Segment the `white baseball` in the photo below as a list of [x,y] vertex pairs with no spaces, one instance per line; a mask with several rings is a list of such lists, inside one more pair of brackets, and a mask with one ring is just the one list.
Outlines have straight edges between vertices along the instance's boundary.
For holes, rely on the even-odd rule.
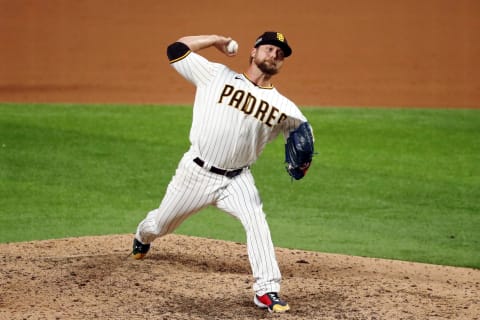
[[238,49],[238,44],[235,40],[231,40],[227,45],[227,51],[230,55],[231,54],[237,53]]

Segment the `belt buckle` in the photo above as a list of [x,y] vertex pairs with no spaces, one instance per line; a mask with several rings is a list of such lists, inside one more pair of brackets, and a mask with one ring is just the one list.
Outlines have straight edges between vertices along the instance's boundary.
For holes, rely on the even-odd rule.
[[233,178],[240,174],[242,172],[243,168],[234,170],[230,171],[227,171],[225,175],[226,176],[229,178]]

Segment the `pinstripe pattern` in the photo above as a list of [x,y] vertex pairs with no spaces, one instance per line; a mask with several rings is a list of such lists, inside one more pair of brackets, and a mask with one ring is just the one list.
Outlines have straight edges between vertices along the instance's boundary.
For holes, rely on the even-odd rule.
[[240,220],[246,232],[247,238],[247,248],[250,262],[255,280],[254,290],[261,295],[268,292],[279,292],[281,276],[276,259],[268,225],[260,198],[250,171],[248,171],[238,177],[238,179],[234,179],[222,193],[221,198],[217,203],[217,207],[232,215]]
[[[183,156],[161,202],[159,208],[152,210],[137,228],[136,238],[144,243],[151,243],[155,239],[172,232],[188,217],[209,205],[213,205],[238,219],[244,227],[247,237],[247,250],[255,282],[253,289],[259,296],[269,292],[279,292],[281,276],[262,203],[252,175],[248,167],[255,162],[267,143],[282,133],[286,139],[290,131],[306,120],[295,104],[283,96],[274,88],[262,88],[255,85],[242,74],[238,74],[223,65],[211,62],[194,52],[190,52],[171,62],[176,71],[197,87],[190,136],[191,147]],[[208,171],[211,166],[226,169],[244,168],[241,174],[233,178],[228,178]],[[203,169],[192,161],[198,156],[205,162]]]
[[[244,75],[236,73],[223,65],[209,62],[201,56],[192,52],[183,59],[171,64],[175,69],[187,79],[196,85],[197,89],[195,99],[192,126],[190,133],[190,142],[202,159],[208,163],[223,168],[239,168],[253,164],[267,143],[272,140],[281,132],[287,137],[289,132],[306,119],[292,102],[283,96],[274,88],[260,88],[251,83]],[[221,103],[218,102],[226,85],[232,86],[232,92],[244,92],[244,96],[251,94],[256,100],[257,107],[262,102],[269,106],[268,112],[278,108],[277,118],[269,122],[275,124],[271,126],[266,125],[268,114],[262,117],[262,113],[255,117],[256,110],[249,115],[240,110],[246,101],[238,102],[238,109],[232,101],[233,95],[224,97]],[[282,113],[288,118],[276,126],[275,123]]]

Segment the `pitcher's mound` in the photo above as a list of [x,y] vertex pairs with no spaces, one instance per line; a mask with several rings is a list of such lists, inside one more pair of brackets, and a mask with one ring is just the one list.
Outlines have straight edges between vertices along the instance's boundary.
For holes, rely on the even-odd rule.
[[4,244],[0,244],[0,319],[258,319],[262,318],[303,319],[480,319],[480,270],[458,268],[292,250],[277,248],[277,257],[283,274],[282,297],[289,302],[291,309],[289,313],[278,316],[256,308],[253,303],[252,278],[245,244],[176,235],[171,235],[155,241],[145,260],[137,261],[127,257],[130,251],[133,235],[116,235]]

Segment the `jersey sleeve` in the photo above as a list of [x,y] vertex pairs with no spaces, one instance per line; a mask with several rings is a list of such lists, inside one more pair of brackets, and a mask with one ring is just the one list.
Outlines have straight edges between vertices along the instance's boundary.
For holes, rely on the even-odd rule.
[[167,56],[172,67],[181,75],[196,86],[203,86],[209,83],[214,77],[218,71],[219,65],[210,61],[190,50],[188,46],[180,42],[176,42],[167,47]]
[[280,130],[283,132],[284,140],[286,141],[288,137],[289,137],[291,132],[298,128],[302,123],[307,122],[308,122],[308,120],[294,103],[291,103],[287,113],[286,114],[286,118],[284,122],[283,122]]
[[277,125],[273,129],[269,137],[268,141],[274,140],[279,134],[283,134],[285,142],[289,136],[291,131],[295,130],[300,124],[307,121],[307,119],[296,105],[292,102],[285,99],[287,105],[283,105],[280,109],[281,117],[282,121]]

